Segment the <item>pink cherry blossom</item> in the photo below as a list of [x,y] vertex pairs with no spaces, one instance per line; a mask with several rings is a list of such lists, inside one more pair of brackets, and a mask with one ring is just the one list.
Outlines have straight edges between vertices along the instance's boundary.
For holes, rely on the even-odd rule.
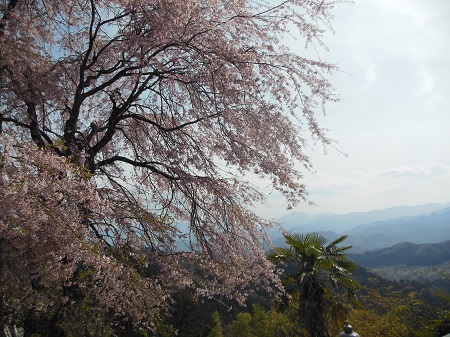
[[[243,303],[254,284],[268,286],[279,281],[273,267],[265,258],[264,246],[269,242],[266,231],[272,224],[249,210],[252,205],[265,202],[265,196],[241,176],[248,171],[270,180],[273,187],[285,196],[289,207],[308,200],[300,167],[311,170],[312,164],[304,152],[306,132],[325,145],[331,142],[315,120],[315,114],[323,112],[325,103],[339,100],[326,77],[337,68],[332,64],[294,54],[281,40],[285,32],[299,37],[299,43],[320,45],[322,32],[329,26],[330,10],[339,1],[299,0],[273,2],[237,0],[217,1],[68,0],[20,1],[9,0],[1,3],[0,40],[0,96],[1,164],[0,227],[3,294],[9,294],[4,303],[11,317],[36,306],[45,307],[71,303],[63,288],[74,284],[97,301],[99,312],[106,309],[137,324],[151,324],[161,308],[167,306],[172,291],[185,287],[194,288],[199,295],[232,297]],[[86,272],[90,277],[76,278],[79,270]],[[183,242],[187,248],[179,250],[177,242]],[[180,227],[179,223],[188,223],[187,231]]]

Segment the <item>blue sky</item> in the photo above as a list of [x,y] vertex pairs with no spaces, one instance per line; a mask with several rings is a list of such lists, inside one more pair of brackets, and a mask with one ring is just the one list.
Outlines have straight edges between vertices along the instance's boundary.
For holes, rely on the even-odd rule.
[[[338,142],[336,147],[347,156],[331,148],[324,154],[321,146],[314,147],[308,152],[312,159],[316,173],[305,173],[305,183],[309,192],[309,198],[316,206],[300,205],[294,210],[312,213],[334,212],[343,213],[380,209],[402,205],[413,205],[433,202],[442,203],[450,202],[450,22],[450,1],[438,0],[356,0],[354,4],[338,4],[334,12],[333,27],[336,33],[327,35],[325,41],[330,51],[319,51],[320,58],[339,65],[341,71],[332,75],[331,80],[341,97],[341,102],[328,106],[326,116],[319,118],[323,126],[330,129],[329,136]],[[281,196],[273,192],[268,198],[269,207],[257,207],[257,213],[268,218],[277,218],[290,212]],[[294,50],[302,54],[303,43]]]

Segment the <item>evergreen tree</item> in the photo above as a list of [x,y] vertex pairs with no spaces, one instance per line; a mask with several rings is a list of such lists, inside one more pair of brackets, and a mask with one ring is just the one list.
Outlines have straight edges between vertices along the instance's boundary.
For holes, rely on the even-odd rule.
[[357,269],[357,265],[348,258],[344,252],[352,246],[338,247],[338,244],[345,240],[347,236],[343,236],[326,245],[327,239],[316,233],[308,234],[284,234],[288,248],[278,248],[268,257],[273,261],[286,261],[294,264],[296,268],[294,273],[286,275],[283,281],[289,291],[294,294],[293,298],[296,303],[298,312],[297,316],[299,321],[306,329],[311,337],[329,337],[327,317],[335,316],[340,311],[342,316],[343,312],[338,309],[340,303],[334,298],[332,294],[347,292],[347,297],[352,303],[360,304],[353,291],[362,287],[359,283],[352,278],[352,273]]
[[212,316],[213,318],[213,326],[209,334],[208,333],[208,337],[223,337],[222,323],[221,320],[219,313],[216,311],[215,311]]

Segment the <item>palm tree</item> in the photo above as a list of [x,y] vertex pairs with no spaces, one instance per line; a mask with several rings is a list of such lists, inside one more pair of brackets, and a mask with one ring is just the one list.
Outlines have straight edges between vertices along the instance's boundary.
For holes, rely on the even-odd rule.
[[[269,259],[275,262],[285,261],[290,265],[294,264],[295,272],[286,275],[283,281],[288,291],[294,293],[294,299],[298,299],[298,317],[301,324],[308,330],[310,337],[329,337],[326,314],[331,313],[336,319],[339,313],[337,308],[342,307],[334,295],[347,292],[347,298],[351,303],[360,305],[354,291],[363,287],[352,278],[352,273],[357,269],[357,265],[348,258],[344,252],[352,246],[338,247],[338,245],[348,237],[343,236],[326,245],[328,240],[320,234],[314,233],[307,234],[284,234],[288,248],[277,248],[273,253],[269,254]],[[340,311],[341,317],[344,312]]]

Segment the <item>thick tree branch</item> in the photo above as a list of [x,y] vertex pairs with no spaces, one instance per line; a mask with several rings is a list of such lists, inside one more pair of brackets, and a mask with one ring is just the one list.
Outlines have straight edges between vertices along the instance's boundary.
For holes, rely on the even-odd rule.
[[153,172],[162,176],[171,181],[179,180],[180,178],[170,174],[164,172],[155,167],[154,164],[161,164],[161,163],[149,161],[138,161],[127,158],[122,156],[116,155],[104,160],[97,162],[95,166],[100,167],[118,162],[123,162],[131,165],[137,167],[147,168]]
[[38,121],[37,123],[36,108],[36,104],[31,102],[26,102],[27,110],[27,115],[30,120],[30,125],[29,123],[30,129],[31,137],[36,144],[40,147],[44,147],[45,146],[45,142],[42,138],[42,132],[39,128]]
[[[138,114],[130,113],[132,114],[125,114],[120,117],[121,120],[129,119],[129,118],[144,122],[150,124],[154,126],[160,130],[166,132],[171,132],[175,131],[180,130],[185,127],[202,121],[206,118],[201,117],[185,123],[170,128],[164,127],[158,123],[143,116]],[[215,117],[217,116],[213,116],[211,117]]]

